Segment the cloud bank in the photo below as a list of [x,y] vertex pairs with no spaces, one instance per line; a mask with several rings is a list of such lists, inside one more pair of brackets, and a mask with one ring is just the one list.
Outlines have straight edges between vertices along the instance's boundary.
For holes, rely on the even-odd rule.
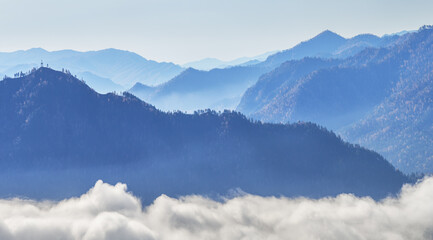
[[163,195],[157,198],[152,205],[143,208],[139,199],[128,192],[125,184],[118,183],[114,186],[98,181],[93,188],[79,198],[73,198],[58,202],[36,201],[17,199],[0,200],[0,239],[45,239],[82,239],[86,240],[107,239],[168,239],[172,240],[183,239],[193,240],[200,239],[337,239],[433,239],[433,176],[413,185],[404,186],[398,198],[388,198],[378,202],[368,198],[358,198],[346,193],[334,198],[325,198],[317,200],[299,198],[295,199],[246,195],[219,202],[200,196],[188,196],[177,199]]

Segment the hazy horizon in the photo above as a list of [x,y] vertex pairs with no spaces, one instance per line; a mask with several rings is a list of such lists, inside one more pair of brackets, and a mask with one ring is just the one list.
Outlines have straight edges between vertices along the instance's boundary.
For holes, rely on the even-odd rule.
[[[343,36],[337,32],[333,31],[330,29],[325,29],[319,32],[311,37],[311,38],[305,39],[289,47],[281,49],[275,49],[260,53],[238,56],[231,58],[221,58],[210,56],[197,59],[193,59],[189,61],[185,62],[177,62],[168,60],[166,61],[162,60],[160,61],[156,59],[150,58],[146,56],[132,50],[127,49],[123,49],[111,47],[97,49],[93,49],[83,50],[69,48],[59,49],[49,49],[37,46],[23,49],[19,49],[6,51],[0,51],[0,52],[5,53],[11,53],[19,51],[28,51],[34,49],[42,49],[49,52],[67,51],[86,52],[99,51],[111,49],[119,50],[124,51],[131,52],[135,53],[148,60],[151,60],[159,62],[165,62],[169,63],[170,62],[179,65],[185,65],[190,63],[202,61],[208,59],[214,59],[219,60],[224,62],[228,62],[244,58],[251,58],[262,55],[271,55],[276,52],[285,50],[289,49],[293,47],[316,36],[322,32],[329,30],[347,39],[348,39],[357,35],[366,34],[372,34],[370,33],[359,33],[349,37]],[[402,32],[409,32],[416,31],[416,29],[403,29],[403,30],[391,33],[387,33],[380,35],[374,35],[381,37],[387,35],[398,34]],[[418,26],[422,28],[422,25]]]
[[361,33],[370,33],[380,36],[406,30],[414,30],[423,25],[433,23],[433,17],[428,9],[432,9],[433,1],[417,0],[408,6],[405,1],[395,1],[387,0],[379,3],[371,1],[347,1],[343,3],[336,1],[325,2],[314,0],[300,3],[278,0],[270,2],[252,1],[206,1],[206,3],[195,0],[181,1],[145,1],[131,0],[119,2],[114,0],[86,2],[82,0],[64,2],[60,3],[50,0],[33,1],[27,0],[15,1],[5,0],[0,11],[0,26],[7,37],[3,37],[0,46],[0,52],[8,52],[39,47],[51,51],[66,49],[85,51],[113,48],[132,51],[148,59],[181,64],[206,58],[215,58],[226,61],[242,57],[249,57],[262,54],[269,51],[287,49],[328,29],[344,37],[349,38]]

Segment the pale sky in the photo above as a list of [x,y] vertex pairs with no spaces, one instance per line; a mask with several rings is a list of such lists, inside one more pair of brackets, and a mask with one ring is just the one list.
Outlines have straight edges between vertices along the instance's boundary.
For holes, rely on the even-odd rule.
[[244,56],[252,56],[274,50],[289,48],[304,40],[309,39],[324,30],[329,29],[345,37],[351,37],[360,33],[372,33],[378,35],[416,29],[425,24],[433,24],[433,0],[364,0],[360,1],[344,0],[301,0],[297,1],[289,0],[0,0],[0,51],[5,52],[40,47],[49,50],[71,49],[83,51],[116,48],[135,52],[146,58],[161,61],[169,61],[180,63],[211,57],[228,60]]

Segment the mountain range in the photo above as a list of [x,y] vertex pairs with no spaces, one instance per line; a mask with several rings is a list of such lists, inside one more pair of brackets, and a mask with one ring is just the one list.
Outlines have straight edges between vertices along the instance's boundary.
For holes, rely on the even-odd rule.
[[412,181],[396,169],[377,153],[348,143],[322,127],[311,123],[285,124],[270,124],[250,121],[242,114],[230,111],[218,113],[214,111],[199,111],[189,115],[179,112],[165,113],[126,92],[121,96],[112,93],[99,94],[70,74],[46,68],[40,68],[17,78],[5,78],[0,83],[0,182],[6,183],[0,185],[0,196],[25,196],[35,198],[62,198],[75,195],[92,185],[97,179],[102,178],[108,182],[126,181],[130,189],[148,202],[163,193],[173,196],[191,194],[220,195],[239,188],[252,194],[319,197],[335,195],[343,192],[378,198],[397,193],[403,184]]
[[158,108],[169,111],[178,110],[193,112],[195,110],[200,109],[213,108],[217,110],[232,109],[239,103],[245,91],[250,87],[256,83],[260,76],[278,67],[284,62],[292,60],[298,60],[308,57],[335,58],[340,59],[354,55],[367,48],[374,47],[383,47],[393,45],[401,37],[397,35],[385,36],[381,38],[370,34],[363,34],[347,39],[342,37],[328,30],[307,41],[301,43],[290,49],[270,55],[265,61],[247,66],[239,66],[229,67],[222,69],[213,69],[209,71],[200,71],[193,69],[188,69],[171,80],[163,84],[150,88],[139,83],[129,90],[129,91],[144,100],[155,105]]
[[252,57],[243,57],[239,58],[229,61],[224,61],[214,58],[207,58],[197,61],[189,62],[185,64],[182,65],[182,67],[187,68],[195,68],[193,69],[208,71],[215,68],[225,68],[235,66],[246,66],[256,64],[265,60],[269,56],[277,52],[278,51],[273,51]]
[[270,55],[266,60],[256,64],[249,64],[206,71],[189,68],[185,70],[181,67],[173,64],[149,61],[133,53],[112,49],[84,53],[66,50],[66,51],[49,52],[39,49],[9,53],[0,53],[0,69],[13,73],[38,65],[38,60],[41,56],[57,64],[54,68],[65,68],[59,64],[70,66],[76,66],[79,71],[77,76],[93,89],[101,93],[124,91],[126,86],[135,82],[138,75],[155,74],[173,66],[177,70],[156,85],[136,83],[129,91],[147,102],[155,105],[157,109],[168,111],[187,111],[192,113],[197,109],[212,109],[216,110],[235,109],[248,117],[265,122],[282,123],[304,121],[317,123],[331,129],[348,141],[353,142],[377,151],[405,173],[420,172],[426,173],[433,172],[431,147],[430,87],[432,53],[431,28],[427,26],[415,31],[378,37],[370,34],[363,34],[347,39],[327,30],[313,38],[287,50]]
[[178,65],[172,63],[158,62],[146,59],[137,54],[126,51],[114,49],[108,49],[97,51],[81,52],[70,50],[55,51],[51,52],[38,48],[28,50],[5,53],[0,53],[0,74],[11,76],[20,71],[24,72],[34,67],[39,67],[42,59],[45,67],[48,63],[50,67],[58,70],[67,69],[86,81],[91,87],[100,92],[122,91],[131,87],[137,82],[149,85],[158,85],[171,79],[184,70],[183,68]]
[[[41,60],[52,68],[57,70],[66,69],[75,74],[79,79],[83,79],[91,87],[100,93],[117,92],[128,90],[148,102],[163,110],[179,110],[193,112],[194,110],[210,108],[218,110],[233,109],[238,105],[245,90],[256,82],[259,76],[272,70],[287,60],[300,59],[304,57],[322,57],[343,58],[354,54],[367,47],[377,47],[390,45],[398,39],[398,35],[391,35],[380,38],[376,36],[368,34],[359,35],[350,39],[346,39],[330,31],[325,31],[312,39],[301,43],[291,49],[279,52],[270,52],[250,58],[245,57],[226,62],[213,59],[206,59],[181,66],[171,63],[161,63],[146,59],[134,53],[115,49],[107,49],[98,51],[82,52],[67,50],[56,51],[50,52],[39,48],[8,53],[0,53],[0,74],[10,76],[20,72],[25,72],[31,68],[40,66]],[[192,66],[198,69],[183,68]],[[212,68],[225,68],[223,69],[210,69]]]
[[415,32],[402,35],[390,46],[379,48],[368,48],[348,58],[336,60],[309,58],[287,62],[274,70],[260,77],[256,84],[246,91],[237,109],[255,119],[270,122],[284,122],[311,121],[332,129],[348,140],[375,150],[382,154],[398,168],[406,172],[433,172],[431,129],[433,121],[430,113],[432,105],[430,90],[433,85],[431,81],[433,54],[433,28],[426,26]]

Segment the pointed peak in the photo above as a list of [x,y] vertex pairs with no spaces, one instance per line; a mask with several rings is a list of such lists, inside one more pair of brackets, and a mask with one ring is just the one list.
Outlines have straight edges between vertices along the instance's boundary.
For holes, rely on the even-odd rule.
[[328,29],[327,29],[323,31],[318,35],[323,34],[337,34],[332,31]]
[[329,38],[330,37],[335,38],[344,39],[343,37],[334,32],[327,29],[327,30],[324,31],[319,34],[314,38],[316,38],[321,37],[319,38],[325,37]]
[[136,82],[131,89],[131,90],[134,89],[151,89],[152,87],[142,83],[138,82]]

